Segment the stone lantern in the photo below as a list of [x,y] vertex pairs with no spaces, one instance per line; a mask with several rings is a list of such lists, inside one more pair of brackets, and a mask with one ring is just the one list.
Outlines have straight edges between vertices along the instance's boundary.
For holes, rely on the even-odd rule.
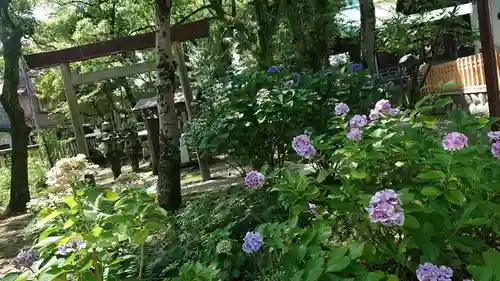
[[136,127],[128,122],[124,122],[122,125],[125,141],[125,149],[128,156],[130,160],[132,169],[135,173],[139,171],[139,156],[141,152],[141,146],[138,140],[138,135]]
[[121,138],[117,132],[113,131],[111,124],[107,122],[102,123],[101,131],[102,133],[100,137],[101,144],[103,145],[103,153],[111,166],[111,169],[113,173],[114,179],[118,178],[121,173],[121,158],[122,154],[120,142]]

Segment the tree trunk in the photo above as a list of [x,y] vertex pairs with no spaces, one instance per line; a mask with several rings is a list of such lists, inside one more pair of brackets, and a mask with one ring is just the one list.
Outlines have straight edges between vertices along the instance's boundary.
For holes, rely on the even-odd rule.
[[361,19],[361,37],[362,53],[362,57],[369,71],[374,75],[376,71],[375,46],[375,26],[376,22],[375,11],[373,0],[359,0],[360,5]]
[[12,163],[11,172],[10,201],[7,210],[8,214],[24,213],[26,210],[26,205],[30,199],[28,179],[28,152],[27,148],[29,141],[29,134],[30,130],[26,123],[24,111],[20,105],[17,90],[19,82],[19,60],[21,53],[21,45],[22,31],[19,29],[14,29],[8,34],[2,35],[2,41],[4,54],[3,54],[5,66],[3,78],[4,82],[0,101],[10,120],[11,126],[10,130],[12,147],[11,156]]
[[171,1],[165,0],[156,0],[156,14],[157,80],[158,109],[160,128],[159,140],[160,142],[160,151],[159,168],[157,188],[158,202],[162,207],[168,210],[175,210],[179,208],[182,202],[180,180],[180,130],[178,126],[177,115],[175,109],[174,97],[175,73],[175,66],[172,59],[172,52],[170,36],[170,5]]

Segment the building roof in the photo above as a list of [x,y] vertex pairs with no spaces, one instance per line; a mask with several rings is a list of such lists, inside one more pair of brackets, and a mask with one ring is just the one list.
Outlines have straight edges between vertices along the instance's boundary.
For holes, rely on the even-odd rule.
[[[157,96],[152,96],[154,97],[150,97],[139,99],[133,109],[133,111],[137,111],[156,107],[157,105]],[[175,94],[174,99],[175,103],[184,103],[185,99],[184,100],[184,95],[182,89],[179,88],[179,89],[175,91],[174,96]],[[193,99],[196,99],[196,95],[194,95]],[[193,92],[195,92],[195,89],[193,89]]]
[[453,6],[462,4],[471,3],[471,0],[437,0],[439,1],[433,0],[398,0],[396,7],[396,12],[402,13],[408,15],[428,12]]

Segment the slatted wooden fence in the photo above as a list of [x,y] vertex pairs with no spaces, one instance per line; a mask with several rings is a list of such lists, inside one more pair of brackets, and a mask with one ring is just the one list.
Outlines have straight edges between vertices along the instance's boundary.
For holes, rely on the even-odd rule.
[[[430,92],[445,91],[462,91],[465,93],[475,93],[486,92],[484,71],[482,54],[476,54],[471,56],[460,58],[454,61],[432,66],[430,71],[426,80],[426,91]],[[497,72],[500,78],[500,50],[497,50],[496,58],[497,60]],[[448,83],[444,90],[440,85]],[[454,80],[454,84],[450,82]]]

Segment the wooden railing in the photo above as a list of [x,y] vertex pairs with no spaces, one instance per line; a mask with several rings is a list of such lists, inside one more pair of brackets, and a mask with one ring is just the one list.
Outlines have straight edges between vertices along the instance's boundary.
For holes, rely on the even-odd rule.
[[[476,54],[471,56],[460,58],[454,61],[432,66],[426,80],[426,91],[430,92],[447,91],[462,91],[465,93],[475,93],[486,92],[486,87],[483,63],[482,54]],[[500,78],[500,50],[497,50],[496,56],[497,62],[497,72]],[[447,84],[443,89],[442,84]]]
[[[58,142],[56,146],[49,149],[49,153],[52,164],[53,163],[57,162],[60,158],[71,157],[77,156],[78,152],[76,144],[74,140],[69,141],[62,141]],[[0,150],[0,168],[6,168],[10,167],[11,161],[11,148]],[[97,150],[98,142],[96,136],[87,137],[87,143],[91,152]],[[28,150],[36,155],[40,157],[39,144],[28,146]]]

